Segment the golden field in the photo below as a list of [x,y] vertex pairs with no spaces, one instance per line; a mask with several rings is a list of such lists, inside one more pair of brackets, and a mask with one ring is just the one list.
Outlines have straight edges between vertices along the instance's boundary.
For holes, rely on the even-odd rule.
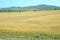
[[40,31],[40,33],[43,32],[49,34],[60,34],[60,10],[52,10],[50,11],[37,11],[23,12],[0,12],[0,33],[3,32],[8,32],[6,31],[13,32],[30,32],[34,33],[35,32],[39,33]]

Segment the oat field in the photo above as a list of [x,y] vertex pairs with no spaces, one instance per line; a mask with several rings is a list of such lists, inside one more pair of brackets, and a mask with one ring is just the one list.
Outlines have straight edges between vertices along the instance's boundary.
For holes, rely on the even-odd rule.
[[0,12],[0,39],[3,40],[60,40],[60,10],[52,10],[48,11],[35,11],[21,12]]

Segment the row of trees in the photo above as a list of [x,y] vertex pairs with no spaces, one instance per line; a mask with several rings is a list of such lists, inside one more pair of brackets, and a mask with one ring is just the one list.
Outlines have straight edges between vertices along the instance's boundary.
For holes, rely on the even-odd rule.
[[21,12],[23,10],[0,10],[0,12]]
[[[29,11],[41,11],[39,10],[34,9],[32,10],[0,10],[0,12],[18,12]],[[59,10],[55,8],[53,9],[49,9],[52,10]]]

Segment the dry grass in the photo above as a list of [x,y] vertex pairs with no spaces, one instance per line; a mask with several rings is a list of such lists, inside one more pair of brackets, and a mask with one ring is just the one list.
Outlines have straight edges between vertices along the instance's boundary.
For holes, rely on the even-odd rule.
[[[5,32],[7,31],[12,32],[17,32],[15,31],[20,32],[44,32],[48,34],[50,33],[51,35],[51,33],[54,34],[60,34],[60,10],[55,10],[51,11],[39,11],[25,12],[0,12],[0,30],[6,31]],[[1,33],[3,31],[0,32]]]

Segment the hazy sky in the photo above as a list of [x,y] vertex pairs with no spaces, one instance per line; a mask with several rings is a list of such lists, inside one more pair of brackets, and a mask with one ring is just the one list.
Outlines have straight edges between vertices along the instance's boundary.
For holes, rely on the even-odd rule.
[[19,6],[23,7],[26,6],[30,6],[42,4],[53,5],[60,6],[60,0],[0,0],[0,8],[7,7],[15,6]]

